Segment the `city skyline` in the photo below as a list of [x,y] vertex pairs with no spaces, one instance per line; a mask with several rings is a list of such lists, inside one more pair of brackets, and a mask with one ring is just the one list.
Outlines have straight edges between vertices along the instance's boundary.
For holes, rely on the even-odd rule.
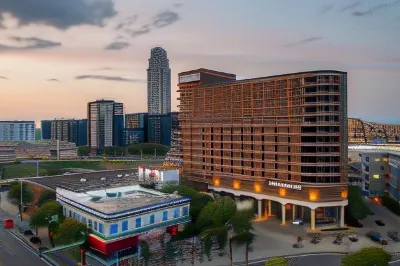
[[[172,111],[177,110],[177,73],[189,69],[205,67],[237,74],[239,78],[247,78],[285,73],[323,69],[332,69],[349,72],[349,117],[357,117],[372,121],[399,122],[396,115],[400,110],[397,104],[400,62],[398,42],[400,38],[400,2],[386,0],[377,5],[374,1],[317,1],[307,0],[300,3],[284,1],[254,1],[251,6],[241,1],[202,2],[190,1],[147,1],[146,5],[123,0],[92,1],[96,6],[80,0],[65,6],[62,1],[55,3],[51,14],[46,1],[37,2],[34,7],[8,0],[0,4],[2,35],[0,39],[0,85],[3,90],[2,95],[7,100],[0,107],[0,120],[35,120],[37,125],[39,121],[56,117],[85,118],[87,103],[102,98],[112,98],[126,106],[125,113],[146,112],[146,72],[150,49],[158,45],[166,49],[170,60],[172,80]],[[32,15],[24,12],[30,8],[36,8],[41,11]],[[76,8],[82,10],[81,17],[72,11]]]

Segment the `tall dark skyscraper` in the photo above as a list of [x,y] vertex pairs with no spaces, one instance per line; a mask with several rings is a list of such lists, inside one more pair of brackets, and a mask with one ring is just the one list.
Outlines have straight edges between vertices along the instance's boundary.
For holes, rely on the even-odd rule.
[[103,152],[105,147],[116,146],[120,146],[122,143],[122,132],[124,125],[123,104],[115,102],[112,100],[98,100],[97,102],[88,102],[88,144],[92,153],[99,153]]
[[148,106],[148,115],[154,115],[167,114],[171,112],[171,70],[169,66],[169,61],[167,57],[167,52],[163,48],[159,47],[151,48],[151,55],[149,61],[149,67],[147,71],[147,84]]

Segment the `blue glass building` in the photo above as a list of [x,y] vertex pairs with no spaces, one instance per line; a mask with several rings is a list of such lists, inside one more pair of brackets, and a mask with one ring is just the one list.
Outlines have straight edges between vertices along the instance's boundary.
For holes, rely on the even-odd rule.
[[41,123],[41,137],[43,140],[47,140],[51,139],[51,120],[42,120]]
[[123,145],[126,146],[133,144],[144,143],[145,141],[145,133],[144,129],[140,128],[127,128],[123,129]]

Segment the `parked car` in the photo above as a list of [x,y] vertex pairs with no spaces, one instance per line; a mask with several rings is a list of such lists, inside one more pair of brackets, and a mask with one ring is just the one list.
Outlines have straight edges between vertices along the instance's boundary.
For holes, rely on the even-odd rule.
[[34,234],[31,229],[26,228],[23,228],[19,229],[19,231],[20,233],[26,235],[24,236],[29,236],[34,235]]
[[381,220],[376,220],[375,223],[379,226],[385,226],[385,223]]
[[295,221],[294,219],[292,223],[295,225],[303,225],[304,223],[302,219],[295,219]]
[[388,241],[381,236],[378,232],[371,231],[367,233],[366,236],[370,238],[372,241],[380,243],[382,245],[388,245]]
[[400,234],[397,232],[388,232],[388,237],[394,241],[396,242],[400,242]]
[[358,241],[358,237],[355,235],[350,235],[349,238],[350,241],[353,242],[357,242]]

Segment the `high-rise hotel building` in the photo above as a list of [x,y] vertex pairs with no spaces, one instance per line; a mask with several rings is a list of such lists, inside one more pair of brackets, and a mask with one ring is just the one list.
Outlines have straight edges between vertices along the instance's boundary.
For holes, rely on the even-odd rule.
[[333,222],[344,225],[344,207],[347,203],[347,72],[327,70],[294,73],[236,81],[236,75],[204,69],[198,69],[179,74],[181,145],[183,156],[183,177],[197,187],[240,196],[250,197],[259,201],[257,207],[259,216],[269,216],[275,214],[282,219],[283,224],[289,219],[302,219],[314,229],[321,223]]
[[122,136],[124,125],[124,115],[123,104],[115,102],[112,100],[105,100],[103,99],[88,103],[88,144],[92,154],[97,154],[102,153],[105,147],[118,146],[122,146]]

